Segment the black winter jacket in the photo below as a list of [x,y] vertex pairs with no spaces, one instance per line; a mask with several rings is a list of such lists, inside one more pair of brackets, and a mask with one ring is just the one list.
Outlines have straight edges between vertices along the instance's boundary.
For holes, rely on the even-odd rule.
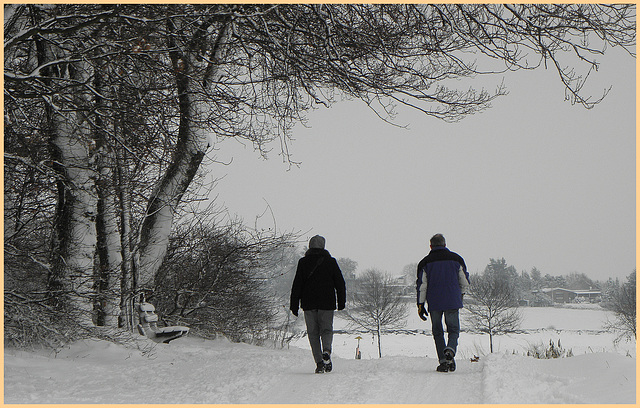
[[[294,280],[292,286],[290,301],[290,309],[297,312],[300,303],[303,310],[335,310],[337,305],[338,310],[344,309],[346,301],[346,285],[341,271],[336,261],[326,249],[311,248],[306,252],[304,257],[299,260]],[[311,272],[321,259],[323,261]]]

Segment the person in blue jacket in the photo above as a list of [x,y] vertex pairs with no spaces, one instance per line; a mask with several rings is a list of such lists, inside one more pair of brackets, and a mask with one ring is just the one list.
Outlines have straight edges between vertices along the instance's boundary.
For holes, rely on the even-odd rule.
[[[431,314],[432,332],[439,362],[437,372],[454,372],[456,367],[454,358],[457,348],[460,329],[459,316],[459,309],[463,307],[463,297],[470,283],[466,265],[462,257],[446,248],[446,242],[443,234],[436,234],[430,240],[430,253],[420,261],[417,268],[417,278],[416,282],[418,315],[425,322],[429,313]],[[443,317],[446,325],[448,337],[446,343],[442,321]],[[428,305],[425,310],[425,301]]]

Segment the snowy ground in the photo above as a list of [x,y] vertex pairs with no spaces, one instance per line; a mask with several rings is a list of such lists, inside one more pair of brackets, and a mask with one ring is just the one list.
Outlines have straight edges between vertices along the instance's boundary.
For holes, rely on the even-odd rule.
[[[479,404],[512,403],[632,403],[636,402],[636,364],[635,343],[613,344],[614,335],[600,330],[608,314],[600,310],[576,310],[545,308],[526,308],[524,328],[531,333],[499,337],[498,352],[489,355],[487,337],[463,332],[457,359],[458,370],[453,373],[437,373],[433,340],[428,334],[428,324],[411,317],[406,325],[411,334],[387,334],[382,338],[383,358],[378,360],[376,346],[368,334],[360,342],[363,360],[354,360],[356,340],[354,334],[337,334],[334,341],[334,372],[321,375],[313,374],[314,367],[306,337],[296,340],[288,350],[231,343],[225,340],[207,341],[192,337],[177,340],[168,345],[154,344],[152,351],[143,355],[137,350],[99,341],[90,341],[74,344],[55,355],[5,349],[4,404],[23,403],[105,403],[209,403],[385,403],[470,403]],[[575,357],[551,360],[539,360],[524,356],[528,344],[546,343],[559,340],[565,349],[572,349]],[[480,362],[471,362],[469,356],[480,355]],[[342,323],[338,318],[335,324],[339,329]]]

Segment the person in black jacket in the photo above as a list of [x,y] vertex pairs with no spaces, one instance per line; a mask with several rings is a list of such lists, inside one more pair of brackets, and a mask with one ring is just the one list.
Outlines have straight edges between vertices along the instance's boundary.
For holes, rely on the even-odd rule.
[[290,300],[290,310],[297,317],[300,304],[304,312],[304,316],[307,329],[307,333],[316,367],[316,373],[330,372],[332,370],[331,351],[333,336],[333,318],[335,309],[344,310],[346,301],[346,287],[344,278],[335,258],[325,249],[325,239],[317,234],[309,240],[309,247],[304,257],[299,260],[295,277],[293,281]]

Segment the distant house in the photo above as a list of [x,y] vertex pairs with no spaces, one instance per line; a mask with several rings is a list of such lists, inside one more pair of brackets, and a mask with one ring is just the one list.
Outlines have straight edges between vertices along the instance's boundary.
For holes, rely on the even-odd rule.
[[554,303],[573,303],[584,302],[595,303],[601,301],[602,293],[598,290],[575,290],[560,288],[547,288],[537,291],[533,291],[533,293],[543,293],[550,297]]
[[[412,281],[408,276],[392,276],[388,286],[391,290],[402,298],[413,299],[415,300],[415,280]],[[347,288],[347,292],[353,295],[362,295],[364,294],[362,290],[359,286],[359,282],[355,274],[350,275],[343,274]]]
[[392,285],[399,295],[406,297],[415,297],[415,280],[406,275],[396,277]]
[[343,272],[343,277],[345,280],[346,287],[347,289],[347,293],[351,293],[357,287],[357,283],[356,285],[357,280],[355,272],[351,271],[346,271],[348,272]]

